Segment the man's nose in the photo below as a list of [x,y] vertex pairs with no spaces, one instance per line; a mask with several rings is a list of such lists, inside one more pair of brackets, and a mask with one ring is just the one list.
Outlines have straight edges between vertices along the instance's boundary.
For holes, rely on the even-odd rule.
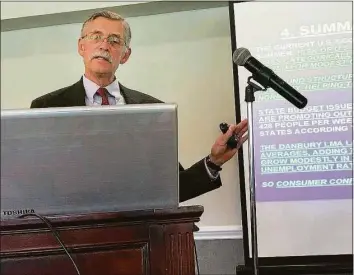
[[103,39],[100,43],[100,49],[107,50],[108,50],[109,46],[109,44],[107,40],[108,39]]

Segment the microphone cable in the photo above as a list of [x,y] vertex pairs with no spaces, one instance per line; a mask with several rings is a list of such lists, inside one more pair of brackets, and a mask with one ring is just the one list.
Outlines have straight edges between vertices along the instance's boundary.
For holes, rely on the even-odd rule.
[[46,218],[41,215],[34,213],[27,213],[29,214],[25,214],[18,217],[21,218],[23,218],[29,216],[34,216],[42,220],[47,226],[50,230],[53,235],[61,246],[71,261],[76,271],[77,275],[81,275],[81,274],[76,263],[75,262],[72,257],[68,250],[62,241],[57,230],[52,226],[50,221]]

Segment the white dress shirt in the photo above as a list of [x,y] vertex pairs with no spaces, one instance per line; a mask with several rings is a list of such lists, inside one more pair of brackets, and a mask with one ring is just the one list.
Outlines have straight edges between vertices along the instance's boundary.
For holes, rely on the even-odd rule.
[[[85,101],[87,106],[96,106],[96,105],[100,106],[102,101],[102,99],[100,95],[96,94],[97,90],[101,87],[95,83],[87,78],[83,74],[83,83],[86,93]],[[120,92],[120,87],[119,89],[118,81],[114,80],[111,84],[103,88],[106,88],[109,94],[108,96],[108,100],[110,105],[121,105],[125,104],[124,98]]]

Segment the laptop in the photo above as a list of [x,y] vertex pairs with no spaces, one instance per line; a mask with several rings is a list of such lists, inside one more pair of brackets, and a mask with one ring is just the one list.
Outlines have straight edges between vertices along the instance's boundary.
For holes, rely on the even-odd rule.
[[1,111],[1,219],[11,219],[25,213],[37,213],[43,215],[59,215],[141,210],[149,209],[178,208],[179,198],[178,177],[179,173],[178,158],[177,106],[173,104],[136,104],[138,105],[51,108]]

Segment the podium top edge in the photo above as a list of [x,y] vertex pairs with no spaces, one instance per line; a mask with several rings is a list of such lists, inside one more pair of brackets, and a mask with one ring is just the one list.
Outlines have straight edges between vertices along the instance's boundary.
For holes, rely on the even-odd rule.
[[[51,223],[55,227],[102,224],[123,223],[145,223],[143,224],[157,222],[159,223],[164,222],[168,223],[169,221],[183,219],[184,222],[198,222],[204,211],[204,207],[199,205],[192,206],[182,206],[177,208],[163,209],[154,209],[130,211],[114,212],[86,213],[85,214],[57,215],[45,216]],[[46,228],[47,226],[42,220],[34,216],[25,216],[7,220],[1,220],[0,225],[2,235],[9,230],[35,229],[42,228]]]

